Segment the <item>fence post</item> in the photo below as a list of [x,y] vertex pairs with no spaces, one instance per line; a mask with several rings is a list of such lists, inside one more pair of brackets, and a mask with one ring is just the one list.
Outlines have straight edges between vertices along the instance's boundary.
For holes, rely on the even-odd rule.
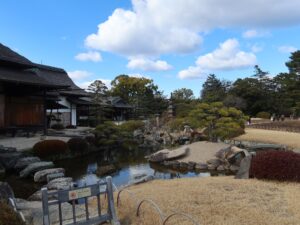
[[49,211],[48,204],[48,199],[47,188],[43,188],[41,189],[42,193],[42,200],[43,216],[43,225],[50,225]]
[[111,224],[114,225],[120,225],[119,221],[118,220],[116,215],[114,203],[113,190],[112,181],[112,177],[108,176],[107,178],[106,176],[107,188],[108,204],[108,208],[109,214],[110,214],[112,219],[111,220]]

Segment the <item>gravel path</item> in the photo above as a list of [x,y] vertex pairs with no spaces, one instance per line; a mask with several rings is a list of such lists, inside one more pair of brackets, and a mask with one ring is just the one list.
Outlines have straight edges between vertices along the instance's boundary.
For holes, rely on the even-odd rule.
[[[11,147],[15,148],[19,151],[22,151],[27,150],[33,147],[37,142],[41,141],[41,137],[37,136],[38,137],[29,137],[31,138],[23,137],[8,137],[1,139],[0,140],[0,145],[2,145],[6,147]],[[65,137],[51,137],[47,136],[46,139],[47,140],[53,140],[53,139],[57,140],[61,140],[66,142],[71,138]]]

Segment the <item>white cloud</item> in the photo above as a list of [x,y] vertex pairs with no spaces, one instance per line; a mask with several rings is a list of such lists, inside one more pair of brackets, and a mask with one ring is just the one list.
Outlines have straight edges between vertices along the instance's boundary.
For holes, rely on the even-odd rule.
[[[91,81],[78,82],[76,83],[80,88],[84,89],[87,89],[89,85],[95,81],[95,80],[93,80]],[[97,80],[101,80],[108,88],[109,90],[111,87],[111,80],[107,79],[97,79]]]
[[95,51],[91,51],[84,53],[80,53],[75,56],[75,60],[76,59],[80,61],[88,61],[97,62],[102,61],[102,57],[100,53]]
[[130,77],[142,78],[153,79],[149,76],[137,73],[133,73],[135,74],[128,74],[129,78]]
[[240,50],[239,43],[236,39],[229,39],[224,42],[220,44],[219,48],[218,48],[212,52],[205,55],[199,57],[196,62],[196,66],[189,67],[188,69],[180,71],[177,76],[182,79],[201,78],[203,77],[203,75],[210,71],[221,70],[230,70],[246,68],[252,66],[256,64],[256,56],[251,52],[245,52]]
[[243,68],[255,65],[256,63],[256,57],[253,53],[241,51],[239,47],[239,42],[235,39],[229,39],[224,42],[220,44],[219,48],[210,53],[207,54],[198,58],[196,64],[202,68],[210,70],[229,70]]
[[243,37],[247,39],[257,38],[262,37],[270,36],[270,33],[266,31],[261,31],[253,29],[249,29],[251,30],[248,30],[243,33]]
[[74,80],[81,80],[88,77],[92,75],[93,74],[87,71],[79,70],[74,70],[76,71],[71,71],[67,72],[70,78]]
[[196,79],[205,78],[206,76],[206,75],[203,70],[199,67],[195,66],[192,66],[187,69],[183,70],[178,73],[178,77],[181,79]]
[[166,61],[158,60],[154,61],[149,59],[139,58],[136,58],[132,59],[128,62],[127,67],[130,69],[139,69],[145,71],[166,71],[172,69],[172,66],[167,63]]
[[278,51],[282,53],[289,53],[294,52],[298,50],[296,47],[288,45],[286,45],[278,47]]
[[[85,41],[85,45],[90,48],[115,53],[129,58],[134,57],[157,57],[163,54],[176,53],[189,53],[197,49],[201,42],[201,33],[217,28],[234,28],[236,27],[245,29],[254,28],[265,30],[270,28],[295,25],[300,23],[300,16],[299,12],[300,4],[299,0],[280,1],[276,0],[242,0],[238,1],[234,0],[227,0],[225,1],[215,0],[132,0],[132,10],[127,10],[119,8],[115,10],[109,18],[98,26],[98,31],[93,34],[88,35]],[[251,31],[246,36],[252,37],[259,33]]]

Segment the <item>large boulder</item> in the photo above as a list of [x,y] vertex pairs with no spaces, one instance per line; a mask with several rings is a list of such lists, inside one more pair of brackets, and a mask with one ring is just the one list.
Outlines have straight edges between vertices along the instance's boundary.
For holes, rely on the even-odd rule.
[[223,162],[219,159],[214,158],[216,159],[211,159],[207,161],[207,164],[215,167],[216,168],[221,165],[222,165]]
[[69,177],[65,177],[63,178],[59,178],[52,180],[47,184],[47,188],[50,190],[65,190],[70,188],[71,185],[72,187],[73,178]]
[[12,189],[8,183],[6,182],[0,182],[0,201],[3,201],[8,202],[9,197],[10,198],[14,198],[14,193]]
[[151,162],[161,162],[167,160],[172,160],[183,157],[187,155],[189,151],[189,148],[187,147],[182,147],[174,150],[164,149],[152,154],[149,157],[148,155],[148,160]]
[[240,166],[238,171],[235,177],[237,179],[248,179],[249,177],[249,173],[251,165],[252,155],[248,154],[250,155],[248,155],[241,160]]
[[19,171],[23,169],[29,165],[36,162],[40,162],[41,161],[39,157],[25,157],[20,159],[19,159],[15,165],[15,167],[14,165],[15,170]]
[[6,170],[10,170],[14,169],[14,167],[19,159],[23,157],[23,154],[19,152],[3,152],[5,153],[0,153],[0,162],[4,167]]
[[98,176],[102,176],[111,174],[117,171],[116,165],[115,167],[112,163],[111,165],[102,166],[98,167],[96,173]]
[[34,181],[37,182],[46,182],[47,180],[47,176],[51,174],[65,173],[65,169],[63,168],[54,168],[52,169],[47,169],[39,171],[34,174]]
[[30,175],[42,170],[47,169],[55,167],[54,166],[53,162],[35,162],[37,163],[33,163],[29,165],[24,169],[20,172],[20,177],[23,178],[28,177]]

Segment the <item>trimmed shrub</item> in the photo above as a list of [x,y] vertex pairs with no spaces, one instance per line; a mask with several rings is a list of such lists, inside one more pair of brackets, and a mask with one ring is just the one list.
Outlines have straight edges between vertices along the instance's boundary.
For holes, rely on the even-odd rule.
[[88,147],[88,144],[86,140],[82,138],[71,138],[67,143],[71,152],[76,153],[82,153],[86,151],[87,151]]
[[52,129],[59,130],[63,130],[64,128],[63,124],[59,123],[55,123],[57,124],[53,124],[51,127]]
[[89,144],[95,145],[96,143],[96,138],[93,136],[86,136],[85,139]]
[[263,179],[281,181],[287,181],[300,182],[300,154],[292,151],[278,151],[272,150],[270,151],[259,152],[252,160],[250,171],[250,176],[259,179]]
[[257,113],[256,117],[264,119],[269,119],[271,116],[272,115],[268,112],[261,112]]
[[23,221],[18,214],[15,213],[15,212],[9,205],[2,201],[0,201],[0,225],[27,225]]
[[133,132],[135,130],[143,128],[145,125],[143,121],[137,120],[130,120],[125,122],[119,126],[122,131]]
[[57,155],[65,154],[68,150],[68,145],[64,141],[58,140],[43,140],[45,141],[41,141],[35,144],[33,148],[33,153],[37,156],[41,157],[41,158],[45,157],[49,157]]

